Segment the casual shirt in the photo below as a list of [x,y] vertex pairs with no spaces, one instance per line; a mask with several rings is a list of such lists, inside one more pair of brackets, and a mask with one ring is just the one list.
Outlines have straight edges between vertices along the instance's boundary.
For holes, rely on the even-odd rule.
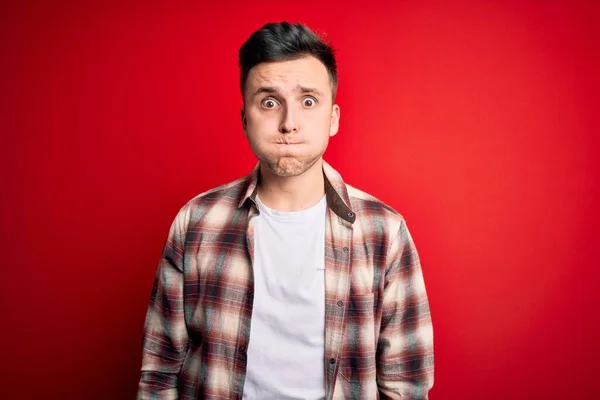
[[[242,399],[247,366],[254,298],[254,220],[259,213],[256,205],[259,165],[248,176],[198,195],[181,208],[171,227],[158,268],[145,321],[141,377],[137,399]],[[428,301],[418,254],[403,217],[381,201],[345,183],[333,168],[324,161],[323,168],[327,204],[324,253],[325,275],[325,331],[324,366],[326,399],[426,399],[433,384],[433,335]]]

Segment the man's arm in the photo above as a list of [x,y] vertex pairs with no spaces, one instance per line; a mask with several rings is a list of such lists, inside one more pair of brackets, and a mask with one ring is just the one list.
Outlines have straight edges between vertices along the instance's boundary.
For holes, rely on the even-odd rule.
[[183,246],[186,228],[186,213],[183,209],[176,218],[171,227],[158,268],[153,287],[144,326],[141,377],[137,396],[137,400],[145,400],[156,399],[165,400],[178,399],[178,385],[179,375],[188,347],[188,335],[184,318],[183,295]]
[[404,220],[402,220],[398,233],[392,242],[389,251],[384,288],[382,321],[377,352],[377,381],[381,399],[428,399],[428,393],[433,385],[434,362],[433,353],[433,332],[426,290],[418,254]]

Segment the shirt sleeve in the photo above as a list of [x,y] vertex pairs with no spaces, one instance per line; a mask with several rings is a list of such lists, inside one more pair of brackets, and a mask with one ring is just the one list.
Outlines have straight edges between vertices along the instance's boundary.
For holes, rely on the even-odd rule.
[[392,239],[387,261],[382,307],[382,320],[377,350],[377,382],[381,399],[428,399],[428,393],[433,385],[434,369],[433,340],[433,331],[428,300],[422,271],[418,254],[405,222],[402,220],[396,237]]
[[185,210],[182,209],[171,226],[158,267],[153,286],[145,320],[143,335],[141,376],[137,396],[138,400],[158,399],[163,400],[178,399],[178,384],[180,371],[188,348],[188,335],[184,317],[183,294],[183,265],[184,243],[186,225]]

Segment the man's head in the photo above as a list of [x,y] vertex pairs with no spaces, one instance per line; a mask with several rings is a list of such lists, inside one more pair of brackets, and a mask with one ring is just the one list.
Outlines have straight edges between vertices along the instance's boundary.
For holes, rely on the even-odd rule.
[[334,102],[337,85],[337,69],[332,48],[307,27],[301,24],[282,23],[268,23],[252,34],[239,51],[240,81],[244,105],[242,112],[242,124],[253,151],[262,164],[277,176],[294,176],[302,174],[320,160],[328,144],[329,138],[338,132],[340,109]]

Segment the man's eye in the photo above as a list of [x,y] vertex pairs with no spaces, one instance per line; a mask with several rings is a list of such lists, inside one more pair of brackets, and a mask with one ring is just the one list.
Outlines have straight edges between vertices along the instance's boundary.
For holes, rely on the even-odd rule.
[[302,102],[305,107],[313,108],[316,104],[316,100],[315,99],[311,97],[308,97],[304,99],[303,100]]
[[262,101],[262,106],[266,108],[274,108],[276,107],[278,103],[275,100],[271,99],[266,99]]

